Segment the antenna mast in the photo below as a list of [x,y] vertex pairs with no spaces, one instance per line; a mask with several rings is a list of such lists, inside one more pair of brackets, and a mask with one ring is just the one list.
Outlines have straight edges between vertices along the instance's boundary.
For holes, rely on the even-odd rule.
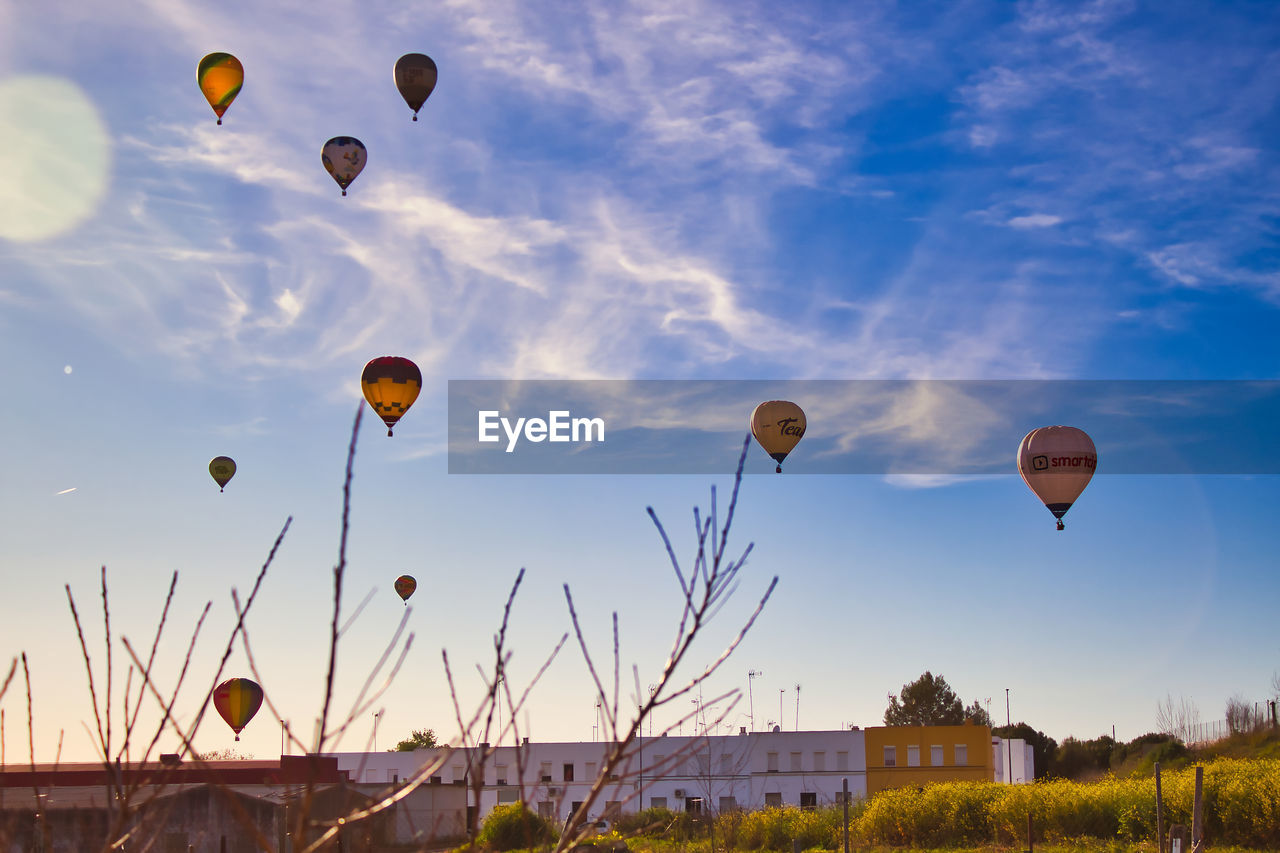
[[748,673],[749,697],[749,715],[751,730],[754,733],[754,714],[753,705],[752,682],[754,678],[762,676],[763,672],[752,669]]
[[794,730],[799,731],[798,720],[799,716],[800,696],[801,685],[798,682],[795,686],[796,698],[795,723],[796,729]]

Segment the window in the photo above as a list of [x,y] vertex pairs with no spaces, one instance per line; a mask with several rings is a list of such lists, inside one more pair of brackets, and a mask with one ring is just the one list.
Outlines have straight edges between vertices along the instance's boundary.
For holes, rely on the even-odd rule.
[[767,772],[775,773],[779,771],[778,756],[778,752],[767,752]]
[[780,792],[767,793],[765,795],[765,808],[781,808],[783,804],[782,800],[782,796]]
[[908,745],[907,750],[907,766],[912,767],[916,767],[920,766],[920,749],[918,745]]
[[507,765],[503,763],[495,763],[495,777],[497,785],[501,786],[506,784],[507,772]]
[[550,820],[555,818],[554,809],[555,805],[553,801],[542,801],[538,803],[538,813],[541,818]]
[[931,766],[943,766],[944,762],[943,755],[943,749],[942,745],[931,745],[930,760]]
[[799,796],[799,804],[802,809],[816,809],[817,805],[817,797],[816,792],[801,792]]
[[597,763],[589,761],[585,763],[585,771],[584,780],[589,781],[595,781],[597,774]]
[[692,814],[701,814],[703,810],[703,799],[700,797],[686,797],[685,812]]
[[565,763],[563,766],[563,781],[574,781],[574,763]]
[[800,772],[802,768],[802,752],[790,752],[790,770],[793,772]]
[[836,769],[840,772],[847,772],[849,768],[848,753],[847,751],[838,751],[836,754]]
[[963,744],[956,744],[954,750],[954,763],[958,766],[967,766],[967,745]]
[[454,765],[452,769],[452,781],[456,784],[465,782],[465,772],[462,765]]
[[844,804],[847,800],[852,805],[854,795],[852,791],[848,792],[847,796],[845,791],[841,790],[834,793],[834,800],[835,804],[840,805]]
[[815,772],[822,772],[826,770],[825,763],[825,752],[818,751],[814,753],[813,760],[813,768]]
[[663,796],[650,797],[650,807],[657,809],[667,809],[667,798]]
[[732,812],[737,810],[736,798],[732,796],[721,796],[719,799],[719,811],[722,813]]
[[540,763],[539,775],[542,782],[551,782],[552,778],[551,763],[545,761]]
[[733,771],[732,768],[732,755],[728,753],[723,753],[720,758],[720,775],[731,775]]
[[883,763],[885,767],[893,767],[897,766],[896,761],[896,746],[883,746],[884,755],[884,759]]
[[606,801],[605,807],[601,817],[611,819],[615,819],[620,814],[621,808],[621,801]]
[[518,799],[518,789],[513,786],[510,787],[499,787],[497,798],[499,804],[507,804],[516,802]]

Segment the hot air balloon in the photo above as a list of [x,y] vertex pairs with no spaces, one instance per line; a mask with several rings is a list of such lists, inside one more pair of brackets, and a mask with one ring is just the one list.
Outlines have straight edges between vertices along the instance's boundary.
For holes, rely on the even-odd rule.
[[751,432],[763,449],[778,463],[776,472],[781,473],[781,463],[804,435],[806,427],[806,420],[804,412],[797,404],[787,401],[767,401],[761,403],[753,410],[750,420]]
[[215,707],[226,723],[232,728],[236,735],[235,740],[240,741],[239,734],[255,716],[263,701],[263,692],[260,686],[253,681],[245,678],[232,678],[218,685],[213,694],[213,700]]
[[397,593],[407,605],[407,600],[412,596],[416,589],[417,584],[414,577],[407,575],[401,575],[394,581],[394,588]]
[[217,456],[210,461],[208,466],[210,474],[220,487],[220,491],[223,491],[225,486],[235,475],[237,468],[235,461],[231,458],[226,456]]
[[361,378],[362,388],[365,398],[388,427],[388,436],[392,436],[392,428],[415,401],[421,391],[422,379],[420,369],[410,359],[394,356],[383,356],[371,360],[364,367]]
[[354,137],[340,136],[328,140],[322,150],[322,162],[326,169],[342,189],[342,195],[347,196],[347,188],[363,169],[367,159],[367,151],[363,143]]
[[434,61],[424,54],[412,53],[403,56],[395,63],[394,78],[397,88],[409,107],[414,111],[413,122],[418,120],[417,114],[435,87],[438,79],[438,70]]
[[1087,485],[1096,470],[1097,456],[1095,447],[1089,436],[1078,428],[1066,426],[1048,426],[1032,430],[1023,438],[1018,450],[1017,461],[1019,473],[1030,489],[1039,497],[1058,520],[1057,529],[1064,530],[1062,518]]
[[207,54],[198,64],[198,83],[202,91],[218,118],[217,124],[222,125],[222,117],[241,89],[244,76],[243,66],[235,56],[221,52]]

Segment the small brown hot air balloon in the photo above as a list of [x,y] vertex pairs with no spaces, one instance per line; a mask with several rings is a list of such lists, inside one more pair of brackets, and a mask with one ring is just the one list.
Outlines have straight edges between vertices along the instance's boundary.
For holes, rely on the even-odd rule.
[[768,401],[760,403],[753,411],[750,420],[751,433],[763,449],[778,463],[776,473],[782,473],[781,463],[804,435],[806,428],[806,420],[804,412],[797,404],[787,401]]

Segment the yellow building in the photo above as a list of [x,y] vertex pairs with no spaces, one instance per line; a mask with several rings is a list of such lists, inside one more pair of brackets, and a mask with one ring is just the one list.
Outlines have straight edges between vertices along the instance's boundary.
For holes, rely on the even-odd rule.
[[967,725],[870,727],[865,729],[866,772],[868,796],[885,789],[908,786],[922,786],[931,782],[993,780],[991,733],[989,726]]

